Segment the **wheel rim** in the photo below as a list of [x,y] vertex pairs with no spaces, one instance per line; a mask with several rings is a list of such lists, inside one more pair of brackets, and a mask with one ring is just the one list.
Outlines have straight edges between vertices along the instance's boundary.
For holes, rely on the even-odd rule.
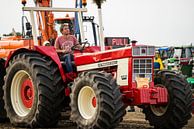
[[28,115],[31,110],[34,100],[34,87],[31,79],[29,74],[25,71],[23,70],[21,70],[17,72],[14,77],[11,84],[11,101],[13,108],[17,115],[22,116],[22,117]]
[[154,105],[152,105],[150,106],[153,113],[157,116],[161,116],[165,114],[168,108],[168,105],[162,106]]
[[82,117],[85,119],[90,119],[96,114],[97,106],[97,101],[96,96],[93,89],[92,88],[88,86],[84,86],[80,91],[78,97],[78,108]]
[[[170,101],[170,99],[168,99],[168,104],[164,105],[150,105],[150,107],[153,113],[157,116],[161,116],[165,114],[168,108]],[[157,84],[157,85],[154,86],[156,87],[165,87],[165,86],[161,84]]]

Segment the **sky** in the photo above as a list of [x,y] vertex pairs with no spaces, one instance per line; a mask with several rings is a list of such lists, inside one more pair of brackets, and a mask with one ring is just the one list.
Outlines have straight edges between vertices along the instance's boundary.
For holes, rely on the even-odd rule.
[[[113,36],[120,37],[128,37],[132,40],[137,40],[139,43],[144,44],[162,46],[173,46],[188,45],[192,43],[194,44],[194,0],[107,0],[102,6],[104,33],[105,37],[109,37]],[[1,0],[0,5],[0,18],[1,16],[0,25],[0,36],[7,33],[11,32],[13,27],[17,31],[21,31],[21,27],[22,5],[20,0]],[[54,0],[54,6],[61,7],[74,7],[74,0]],[[88,15],[93,15],[97,17],[97,9],[96,5],[91,1],[93,0],[88,0]],[[27,0],[27,6],[34,6],[33,0]],[[27,11],[25,14],[28,15]]]

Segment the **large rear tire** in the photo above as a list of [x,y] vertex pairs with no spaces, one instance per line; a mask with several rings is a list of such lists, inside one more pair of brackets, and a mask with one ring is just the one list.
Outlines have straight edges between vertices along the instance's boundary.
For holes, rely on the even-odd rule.
[[4,108],[3,93],[4,78],[4,77],[6,73],[4,63],[5,65],[5,61],[2,59],[0,59],[0,122],[4,122],[6,119],[7,121],[6,112]]
[[13,125],[23,127],[29,126],[32,127],[52,127],[56,125],[60,116],[60,112],[62,108],[62,104],[64,96],[64,88],[62,84],[63,83],[60,74],[59,70],[57,66],[50,58],[43,56],[39,54],[27,53],[23,53],[21,54],[15,55],[7,68],[7,73],[5,77],[5,83],[3,87],[4,91],[4,95],[5,107],[8,117]]
[[71,105],[71,120],[75,122],[76,122],[77,126],[82,129],[112,129],[118,125],[118,124],[122,119],[125,114],[125,107],[123,102],[122,101],[122,96],[120,92],[120,90],[117,84],[116,83],[115,79],[112,78],[111,74],[100,72],[93,71],[91,72],[82,73],[74,82],[72,89],[70,107]]
[[159,129],[180,129],[185,125],[186,125],[188,121],[191,117],[192,103],[192,93],[189,85],[186,80],[182,78],[174,73],[166,71],[161,71],[156,74],[156,76],[154,81],[156,85],[157,86],[166,87],[169,95],[168,98],[169,101],[167,105],[162,105],[164,106],[158,105],[153,105],[145,107],[144,107],[143,111],[145,114],[146,118],[150,123],[152,125],[156,128]]

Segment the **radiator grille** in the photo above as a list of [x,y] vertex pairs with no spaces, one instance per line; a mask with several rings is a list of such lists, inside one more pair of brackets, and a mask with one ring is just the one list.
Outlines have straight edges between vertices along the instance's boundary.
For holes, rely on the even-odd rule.
[[134,82],[136,77],[149,78],[151,82],[152,78],[152,59],[150,58],[144,59],[146,58],[142,59],[138,59],[137,58],[133,59],[133,80]]

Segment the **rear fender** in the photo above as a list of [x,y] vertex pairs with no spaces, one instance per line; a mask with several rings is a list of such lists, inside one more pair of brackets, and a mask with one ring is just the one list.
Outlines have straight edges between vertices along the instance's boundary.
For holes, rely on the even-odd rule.
[[23,48],[15,50],[16,51],[11,51],[8,57],[7,58],[5,65],[5,67],[7,67],[9,63],[10,60],[16,55],[20,53],[27,52],[37,52],[41,54],[49,57],[57,64],[60,71],[60,73],[64,82],[66,81],[66,79],[61,63],[57,53],[56,52],[55,48],[52,46],[36,46],[35,45],[34,50],[27,49]]

